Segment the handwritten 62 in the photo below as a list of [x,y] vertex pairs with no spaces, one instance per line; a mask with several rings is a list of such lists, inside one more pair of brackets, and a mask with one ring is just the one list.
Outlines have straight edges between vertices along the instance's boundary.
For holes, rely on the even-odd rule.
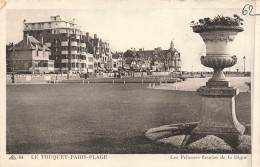
[[251,14],[252,10],[253,10],[253,6],[249,4],[246,4],[242,10],[242,14],[245,15],[249,14],[251,16],[260,16],[260,14]]

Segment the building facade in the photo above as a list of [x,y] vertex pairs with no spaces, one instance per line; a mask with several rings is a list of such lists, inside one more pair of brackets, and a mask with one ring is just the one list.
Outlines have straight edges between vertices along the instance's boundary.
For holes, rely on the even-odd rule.
[[[95,33],[94,38],[90,38],[89,33],[86,33],[80,29],[80,27],[76,25],[74,19],[71,21],[66,21],[62,20],[58,14],[57,16],[51,16],[51,20],[47,22],[38,22],[28,23],[24,19],[24,26],[23,35],[25,36],[29,35],[34,37],[43,43],[45,43],[51,50],[51,54],[50,59],[55,61],[55,71],[62,73],[86,73],[87,71],[92,72],[96,71],[94,64],[95,62],[99,63],[101,68],[101,63],[103,63],[102,58],[106,61],[106,56],[107,56],[103,50],[107,51],[109,44],[107,43],[103,44],[97,37]],[[93,54],[93,61],[89,54]],[[104,49],[104,45],[106,46]],[[87,62],[90,60],[91,62]]]
[[123,54],[122,52],[117,53],[116,51],[116,53],[112,54],[111,58],[110,56],[107,62],[107,69],[110,71],[116,72],[122,70],[124,65]]
[[139,49],[139,51],[132,50],[128,50],[124,53],[124,57],[126,61],[126,69],[134,70],[147,71],[147,70],[154,71],[163,71],[176,72],[180,72],[181,70],[181,64],[180,53],[174,48],[174,44],[171,40],[170,48],[167,50],[163,50],[159,47],[154,49],[155,50],[144,50],[144,48]]
[[6,61],[7,63],[7,72],[11,72],[32,73],[47,73],[54,72],[54,61],[49,59],[51,55],[51,50],[44,44],[34,38],[35,37],[29,36],[25,36],[24,39],[17,44],[9,48]]
[[110,47],[108,41],[103,41],[97,37],[97,34],[94,34],[94,38],[92,39],[91,40],[93,44],[93,48],[94,64],[94,69],[95,73],[102,71],[108,71],[108,67],[107,66],[108,61],[112,56],[112,52],[111,54]]
[[[93,39],[89,34],[82,31],[80,27],[76,25],[74,19],[71,21],[63,21],[59,15],[56,16],[51,16],[50,21],[42,22],[35,22],[29,23],[24,20],[23,38],[26,39],[29,37],[31,41],[38,41],[42,46],[46,46],[49,50],[48,62],[54,62],[53,72],[58,73],[96,73],[122,70],[131,71],[181,71],[180,61],[181,61],[179,52],[174,47],[174,43],[171,42],[169,50],[163,50],[159,47],[152,50],[144,50],[143,48],[138,51],[134,49],[128,50],[124,53],[112,55],[109,42],[97,37],[95,33]],[[42,73],[49,71],[40,67],[38,70],[33,70],[31,71]],[[6,55],[10,55],[11,50],[9,50]],[[10,63],[7,66],[10,72]],[[33,67],[36,68],[37,65]]]

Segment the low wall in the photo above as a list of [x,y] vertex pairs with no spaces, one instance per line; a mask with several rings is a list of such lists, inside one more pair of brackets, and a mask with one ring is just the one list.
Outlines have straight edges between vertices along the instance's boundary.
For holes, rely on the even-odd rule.
[[168,76],[170,73],[171,72],[152,72],[152,76]]
[[[80,79],[80,76],[77,74],[70,74],[68,79],[68,77],[67,74],[15,74],[14,77],[15,83],[32,83],[43,82],[47,82],[59,80],[59,81],[64,80],[75,80]],[[6,75],[6,82],[8,83],[12,83],[11,77],[13,76],[11,74],[7,74],[9,75]]]

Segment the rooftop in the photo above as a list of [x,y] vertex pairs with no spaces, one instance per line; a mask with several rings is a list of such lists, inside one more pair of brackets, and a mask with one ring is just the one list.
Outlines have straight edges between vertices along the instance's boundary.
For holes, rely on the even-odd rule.
[[40,42],[32,36],[27,36],[27,37],[9,49],[10,50],[33,50],[37,49],[40,50],[44,50],[44,48],[49,51],[51,50],[46,46],[45,46]]

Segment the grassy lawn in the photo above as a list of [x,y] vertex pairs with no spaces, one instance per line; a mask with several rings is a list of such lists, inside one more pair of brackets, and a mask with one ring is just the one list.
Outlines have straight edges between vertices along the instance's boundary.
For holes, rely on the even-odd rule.
[[[144,133],[150,128],[156,127],[161,125],[184,122],[199,121],[201,101],[199,96],[195,92],[189,91],[160,90],[148,89],[148,84],[45,84],[41,85],[7,85],[7,153],[11,154],[16,153],[24,154],[28,153],[35,154],[39,153],[43,154],[52,153],[150,153],[178,153],[178,150],[169,146],[161,145],[157,145],[151,142],[144,137]],[[236,99],[236,110],[239,121],[247,123],[250,123],[250,93],[239,93]]]

